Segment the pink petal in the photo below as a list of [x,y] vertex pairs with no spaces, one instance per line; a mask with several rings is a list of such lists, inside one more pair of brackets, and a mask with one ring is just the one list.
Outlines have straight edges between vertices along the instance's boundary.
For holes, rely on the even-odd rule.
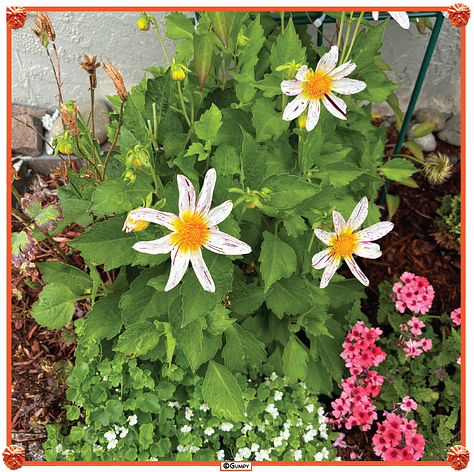
[[330,241],[333,237],[337,236],[336,233],[330,233],[325,231],[318,228],[314,229],[315,234],[318,239],[327,245],[330,245]]
[[172,251],[171,258],[171,269],[169,278],[166,286],[164,291],[168,291],[174,288],[181,280],[185,273],[189,263],[190,257],[190,252],[185,252],[179,251],[179,249],[175,247]]
[[362,81],[346,78],[342,78],[333,82],[333,86],[332,91],[346,95],[358,93],[366,88],[366,84]]
[[321,269],[325,267],[330,263],[332,259],[336,257],[332,249],[333,248],[327,248],[313,256],[312,260],[312,264],[313,268],[317,269]]
[[378,20],[379,16],[379,12],[377,11],[373,11],[372,14],[374,20]]
[[164,254],[169,253],[173,249],[174,245],[171,240],[171,234],[170,234],[157,240],[149,241],[142,241],[135,243],[132,247],[137,251],[149,254]]
[[306,81],[307,76],[310,72],[308,66],[304,65],[301,67],[300,67],[295,77],[296,81],[301,82]]
[[223,221],[228,217],[232,210],[233,204],[232,200],[228,200],[210,211],[207,216],[208,227],[217,225]]
[[339,79],[348,75],[354,71],[356,67],[356,64],[350,61],[345,63],[344,63],[339,66],[331,72],[330,76],[333,81],[339,80]]
[[324,104],[330,113],[338,118],[343,120],[347,119],[346,116],[346,105],[343,100],[331,93],[329,93],[322,99]]
[[332,259],[328,265],[327,265],[320,283],[320,288],[324,288],[326,287],[336,271],[338,267],[340,261],[340,257],[337,257],[337,256]]
[[247,254],[251,252],[252,248],[247,244],[227,234],[220,231],[210,231],[210,233],[207,241],[204,245],[207,249],[213,252],[226,255],[236,255]]
[[320,103],[319,99],[314,99],[309,101],[308,114],[306,123],[306,127],[307,131],[312,131],[310,130],[314,129],[318,122],[320,113]]
[[387,234],[393,229],[394,225],[392,222],[384,221],[385,222],[380,222],[358,232],[357,235],[359,241],[363,241],[365,242],[369,241],[373,241],[381,238]]
[[363,285],[368,286],[369,284],[369,280],[361,270],[357,264],[352,256],[352,255],[349,256],[344,258],[349,268],[353,274]]
[[287,105],[284,111],[283,116],[283,120],[287,121],[291,121],[297,117],[305,110],[308,103],[309,99],[304,97],[303,94],[299,94],[294,100]]
[[212,202],[212,197],[215,184],[216,180],[216,173],[215,169],[211,168],[206,174],[202,188],[195,209],[196,213],[200,213],[206,217],[208,213]]
[[323,55],[318,63],[316,70],[321,71],[326,74],[330,72],[336,67],[338,59],[338,50],[337,46],[332,46],[329,52]]
[[375,259],[381,256],[382,252],[380,251],[380,247],[378,244],[367,242],[360,242],[357,246],[354,253],[358,256],[370,259]]
[[303,90],[303,85],[302,83],[295,80],[286,80],[281,83],[281,89],[284,94],[288,96],[292,96],[300,94]]
[[347,223],[346,227],[351,229],[354,233],[362,224],[365,220],[368,214],[368,201],[367,197],[363,197],[359,202],[353,211]]
[[342,231],[346,229],[346,223],[344,219],[340,213],[334,210],[333,212],[333,216],[334,228],[337,235],[340,235]]
[[388,11],[388,13],[401,27],[405,29],[409,29],[410,25],[409,17],[407,13],[402,11]]
[[196,275],[204,290],[210,292],[215,292],[215,285],[210,274],[208,269],[204,261],[202,255],[201,250],[199,247],[196,251],[192,252],[190,257],[193,268]]
[[194,213],[195,209],[195,192],[194,188],[192,184],[188,178],[182,175],[178,175],[177,180],[179,192],[179,214],[181,218],[184,212],[189,212]]
[[173,225],[177,218],[177,216],[171,213],[163,212],[149,208],[144,208],[142,209],[138,209],[130,212],[129,215],[133,220],[144,221],[152,222],[153,223],[164,226],[170,230],[174,230]]

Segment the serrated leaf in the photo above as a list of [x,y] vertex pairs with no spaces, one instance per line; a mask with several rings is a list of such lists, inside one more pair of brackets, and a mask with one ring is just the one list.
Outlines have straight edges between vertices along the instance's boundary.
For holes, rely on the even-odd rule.
[[113,350],[129,355],[133,354],[137,356],[144,354],[156,346],[160,337],[159,331],[153,323],[146,321],[141,322],[129,325],[126,330],[119,336],[117,344],[113,349]]
[[417,188],[419,187],[416,181],[410,177],[406,179],[402,179],[398,181],[401,184],[411,188]]
[[391,107],[394,112],[396,118],[397,128],[399,130],[401,129],[405,116],[403,112],[401,110],[399,106],[399,102],[397,96],[392,92],[387,98],[386,100],[388,105]]
[[44,287],[39,296],[39,301],[34,304],[31,311],[31,314],[37,323],[49,329],[59,329],[67,325],[71,320],[74,313],[74,303],[81,298],[66,286],[58,283],[53,283]]
[[413,165],[415,164],[402,158],[395,158],[390,160],[383,165],[378,168],[388,179],[395,181],[403,180],[408,178],[415,173],[420,171]]
[[62,283],[67,279],[68,288],[78,295],[82,294],[84,291],[92,289],[93,282],[90,276],[85,272],[73,266],[55,261],[50,261],[43,263],[36,263],[37,267],[41,270],[43,280],[48,284],[55,283]]
[[337,163],[328,164],[321,167],[319,171],[313,173],[314,176],[321,179],[328,178],[329,182],[336,188],[338,188],[347,185],[361,175],[368,171],[364,169],[360,169],[353,164],[345,162],[335,162]]
[[233,289],[229,297],[231,311],[241,315],[245,315],[250,314],[257,310],[262,304],[265,298],[264,289],[263,287],[252,284],[243,284],[243,286],[238,289],[234,288]]
[[192,20],[185,16],[183,13],[174,11],[165,17],[166,23],[166,36],[170,39],[174,40],[187,39],[193,39],[193,35],[194,29],[193,25]]
[[259,368],[261,364],[265,362],[267,358],[263,342],[257,341],[251,333],[242,329],[239,324],[234,323],[225,330],[226,344],[222,352],[226,367],[231,371],[238,371],[244,373],[250,368]]
[[[279,35],[276,42],[272,46],[270,58],[272,72],[275,71],[277,67],[294,62],[304,64],[306,61],[306,48],[303,47],[300,39],[295,30],[292,19],[290,19],[286,25],[284,33]],[[287,75],[285,71],[281,71],[276,73],[283,78]]]
[[231,175],[239,173],[240,175],[240,159],[233,147],[223,144],[218,147],[211,158],[211,166],[216,169],[217,174],[222,176]]
[[241,158],[243,172],[245,185],[253,189],[257,189],[263,180],[265,173],[265,169],[266,155],[265,151],[259,143],[241,127],[241,131],[243,136]]
[[281,95],[282,93],[281,87],[282,79],[274,74],[265,74],[264,79],[257,82],[252,85],[257,88],[264,91],[263,97],[271,98],[277,95]]
[[168,70],[164,75],[147,81],[147,88],[145,94],[145,106],[146,116],[154,127],[155,119],[158,130],[163,121],[163,124],[169,111],[171,87],[170,73]]
[[20,266],[28,260],[33,259],[35,254],[35,240],[31,236],[31,235],[24,231],[19,232],[21,233],[12,233],[11,240],[11,247],[12,261],[16,267],[22,267]]
[[235,421],[245,421],[244,410],[244,401],[242,392],[235,378],[227,368],[210,359],[202,388],[203,396],[206,402],[212,410],[214,415],[224,417],[227,419]]
[[313,300],[304,280],[297,277],[292,277],[280,280],[273,284],[266,298],[266,306],[282,320],[284,314],[292,315],[296,315],[310,311]]
[[201,140],[213,142],[217,137],[218,132],[222,124],[222,114],[218,107],[213,103],[212,106],[201,116],[199,121],[194,124],[194,129],[197,135]]
[[413,130],[412,137],[415,139],[427,136],[429,134],[433,131],[436,126],[436,124],[431,122],[425,122],[418,124]]
[[[191,156],[197,154],[198,156],[198,161],[200,161],[204,160],[208,157],[209,153],[205,150],[204,146],[200,143],[192,143],[183,157],[186,157]],[[180,161],[178,157],[176,164],[177,162],[178,166],[181,161]]]
[[290,277],[292,273],[296,270],[297,261],[295,252],[289,245],[285,243],[277,236],[267,231],[263,233],[264,240],[261,247],[261,253],[259,259],[261,266],[260,268],[265,285],[265,292],[267,292],[271,285],[283,277]]
[[42,208],[41,199],[40,195],[36,195],[25,194],[25,197],[21,199],[21,206],[25,215],[32,219],[36,227],[42,232],[53,231],[57,226],[57,221],[64,221],[64,216],[61,208],[58,203],[50,203]]
[[307,374],[307,364],[309,357],[306,351],[297,340],[295,335],[291,335],[289,342],[286,344],[282,358],[284,372],[287,379],[288,383],[295,383],[299,380],[303,382]]
[[222,304],[218,304],[216,308],[206,315],[207,329],[211,335],[220,336],[228,327],[232,325],[236,318],[229,318],[229,311]]
[[288,235],[296,238],[300,234],[305,232],[307,228],[305,221],[301,216],[297,215],[292,215],[283,220],[284,227],[286,228]]
[[223,123],[218,132],[217,138],[213,144],[218,145],[226,144],[235,148],[239,154],[241,150],[242,140],[242,134],[237,132],[240,126],[248,133],[252,133],[254,132],[251,121],[251,115],[243,110],[231,109],[222,109]]
[[265,141],[272,138],[275,142],[285,130],[288,129],[290,122],[282,119],[282,115],[275,111],[275,103],[269,99],[263,98],[256,101],[252,109],[253,119],[252,117],[252,122],[256,130],[256,139],[260,142]]

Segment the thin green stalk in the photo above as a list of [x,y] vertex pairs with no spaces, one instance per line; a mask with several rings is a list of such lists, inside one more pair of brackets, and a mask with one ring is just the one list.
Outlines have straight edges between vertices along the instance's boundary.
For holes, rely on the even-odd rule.
[[63,103],[61,91],[60,75],[59,60],[56,48],[53,42],[53,46],[56,56],[57,63],[58,69],[58,73],[56,73],[56,71],[50,55],[48,50],[46,47],[46,51],[51,63],[56,81],[58,87],[59,105],[59,110],[60,108],[61,103]]
[[311,250],[311,249],[314,239],[315,235],[314,231],[312,231],[312,235],[309,246],[307,250],[309,253]]
[[348,57],[349,58],[353,45],[355,41],[356,35],[357,33],[363,17],[364,12],[362,11],[360,14],[358,21],[356,25],[356,28],[353,35],[350,46],[346,55],[342,61],[340,62],[342,63],[347,62]]
[[96,164],[97,166],[97,163],[95,153],[95,135],[94,114],[94,94],[93,79],[91,75],[89,75],[90,83],[91,106],[91,116],[92,128],[91,132],[92,144],[92,155],[95,169],[95,174],[96,180],[98,176]]
[[153,22],[156,28],[161,45],[168,62],[169,65],[171,65],[171,62],[168,55],[163,42],[162,39],[157,22],[154,16],[152,15],[148,15],[149,19]]
[[403,154],[392,154],[391,158],[392,157],[396,157],[409,158],[423,165],[426,163],[424,161],[419,159],[414,156],[407,155]]
[[344,42],[343,49],[339,57],[338,65],[339,64],[343,63],[342,59],[345,55],[345,53],[349,39],[351,28],[352,25],[351,22],[353,16],[353,12],[351,12],[349,20],[346,31],[346,34]]
[[23,121],[12,115],[11,117],[17,121],[21,123],[25,126],[33,130],[53,151],[54,149],[52,146],[35,128],[31,126],[27,123]]
[[343,26],[345,17],[346,16],[344,11],[342,12],[341,21],[339,25],[338,37],[337,44],[337,48],[339,49],[341,41],[342,35]]
[[281,34],[284,34],[284,12],[283,10],[280,14],[281,18]]
[[189,127],[191,128],[191,123],[187,115],[187,114],[183,98],[180,82],[179,81],[177,82],[179,94],[181,105],[183,110],[183,114],[187,122]]
[[12,183],[11,188],[11,190],[18,202],[19,203],[21,204],[21,196],[20,196],[18,191],[17,190]]
[[107,164],[111,153],[117,141],[119,132],[121,125],[123,111],[124,101],[122,101],[120,111],[118,124],[114,140],[109,150],[104,163],[103,171],[102,176],[102,180],[104,180],[106,171]]

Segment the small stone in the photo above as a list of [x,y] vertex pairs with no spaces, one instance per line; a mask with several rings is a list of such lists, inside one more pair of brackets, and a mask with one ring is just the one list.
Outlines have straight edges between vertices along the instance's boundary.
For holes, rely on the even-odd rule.
[[12,110],[11,112],[13,116],[25,115],[29,115],[34,116],[40,119],[46,114],[46,110],[30,108],[16,105],[12,105]]
[[[110,122],[110,116],[103,113],[110,112],[107,103],[103,100],[95,100],[94,105],[94,124],[95,136],[99,141],[102,144],[107,141],[107,126]],[[63,132],[63,126],[62,119],[59,117],[55,122],[51,130],[52,137],[54,138],[59,134]],[[90,111],[90,102],[83,104],[79,104],[79,111],[87,124]],[[89,118],[89,130],[92,130],[92,122]]]
[[389,116],[387,117],[387,121],[391,124],[395,124],[396,122],[396,118],[393,114],[393,116]]
[[407,133],[407,137],[414,140],[418,145],[423,152],[433,152],[436,148],[436,141],[434,135],[431,133],[423,137],[417,138],[413,138],[413,132],[416,127],[420,125],[418,124],[420,123],[410,126]]
[[[15,117],[23,122],[21,123],[12,117],[11,122],[12,126],[11,131],[11,149],[13,153],[34,157],[41,155],[43,150],[43,142],[40,136],[43,132],[43,126],[40,118],[27,114],[22,115],[18,115]],[[31,127],[29,127],[24,124],[25,123]]]
[[389,126],[390,128],[391,124],[388,120],[386,120],[382,122],[381,121],[380,126],[384,126],[388,128]]
[[446,125],[444,129],[438,133],[438,138],[443,141],[449,144],[457,146],[461,146],[461,119],[460,115],[455,115],[446,121]]
[[440,131],[444,128],[446,123],[444,118],[442,114],[436,110],[431,108],[424,108],[419,110],[416,114],[415,119],[416,123],[433,122],[435,125],[434,131]]

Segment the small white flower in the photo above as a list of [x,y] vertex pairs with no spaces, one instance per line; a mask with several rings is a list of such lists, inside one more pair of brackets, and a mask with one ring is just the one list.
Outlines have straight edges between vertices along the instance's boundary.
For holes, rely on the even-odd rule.
[[108,441],[114,440],[116,437],[116,433],[114,431],[110,430],[108,432],[104,434],[104,436],[107,440]]
[[207,412],[209,409],[208,405],[206,404],[208,403],[204,403],[198,408],[201,410],[205,412]]
[[195,415],[194,414],[192,410],[188,407],[186,407],[186,409],[185,416],[188,421],[191,421],[191,417]]
[[280,435],[284,440],[288,440],[291,434],[290,433],[288,429],[283,429],[285,430],[280,432]]
[[189,446],[186,446],[178,445],[177,450],[179,452],[187,452],[189,450]]
[[184,425],[181,429],[181,432],[186,433],[191,432],[192,428],[188,425]]
[[326,423],[326,418],[323,416],[318,416],[318,420],[319,424]]
[[267,388],[270,384],[270,379],[267,377],[265,377],[265,386],[267,386]]
[[306,405],[305,408],[309,411],[307,412],[312,413],[314,410],[314,405],[312,404],[308,404],[310,405]]
[[98,452],[102,452],[103,448],[100,444],[93,444],[92,449],[94,453]]
[[315,461],[321,461],[323,460],[323,456],[321,452],[317,452],[319,453],[316,453],[315,457]]
[[152,457],[147,460],[149,461],[158,461],[160,460],[154,457]]
[[103,379],[105,381],[107,381],[108,380],[108,376],[104,376]]
[[282,445],[283,441],[284,440],[280,437],[278,437],[273,439],[274,445],[276,447],[278,447]]
[[90,426],[91,425],[86,425],[82,428],[85,430],[87,430]]
[[243,448],[239,448],[239,455],[244,459],[246,459],[250,457],[252,451],[247,447]]
[[292,426],[291,421],[292,420],[287,420],[283,425],[284,429],[288,429]]
[[237,454],[234,459],[234,461],[242,461],[243,459],[240,454]]
[[62,444],[58,444],[55,448],[55,449],[57,453],[61,453],[63,451],[63,447]]
[[302,452],[301,450],[297,450],[292,453],[292,454],[297,462],[299,460],[302,458]]
[[326,431],[321,431],[320,433],[320,437],[324,439],[327,439],[328,437],[328,435]]
[[319,416],[323,416],[325,412],[323,407],[319,407],[317,411],[317,412]]
[[306,384],[303,382],[299,382],[299,385],[305,389],[307,388]]
[[327,431],[327,427],[326,423],[322,423],[319,427],[319,431],[321,432],[325,432]]
[[241,429],[242,434],[245,435],[247,432],[252,430],[253,425],[250,421],[249,424],[245,424]]
[[62,454],[64,456],[67,458],[71,455],[75,454],[73,450],[66,449],[68,450],[63,451]]
[[117,446],[118,440],[116,439],[111,439],[113,440],[109,440],[107,447],[107,449],[113,449]]
[[118,425],[113,425],[114,430],[117,435],[121,429]]
[[270,375],[270,380],[272,381],[276,380],[277,377],[278,379],[278,375],[274,372]]
[[198,451],[200,448],[196,446],[192,445],[191,447],[190,445],[190,449],[189,447],[190,452],[194,453]]
[[204,431],[204,435],[205,434],[209,436],[213,434],[214,434],[215,430],[211,427],[207,427]]
[[128,428],[126,428],[122,427],[121,430],[120,438],[125,438],[127,436],[128,432]]
[[341,461],[342,460],[341,457],[337,457],[333,460],[337,461]]
[[228,422],[224,423],[221,423],[223,424],[219,425],[219,429],[221,429],[223,431],[231,431],[233,427],[233,424],[232,424]]
[[265,424],[262,424],[258,426],[258,430],[261,432],[264,432],[265,430]]
[[300,418],[299,418],[295,426],[298,427],[302,425],[303,423],[302,419]]
[[260,446],[258,444],[254,443],[253,443],[251,447],[251,452],[257,452],[259,450]]
[[274,400],[277,401],[281,400],[283,396],[283,392],[276,391],[274,396]]
[[133,425],[137,424],[137,417],[136,415],[132,415],[127,418],[128,423],[129,421],[130,426],[135,426]]
[[220,461],[224,460],[225,455],[224,450],[220,450],[215,454],[217,455],[217,459]]
[[313,440],[317,433],[315,430],[309,430],[308,432],[303,435],[303,438],[306,443],[307,443]]
[[323,450],[322,448],[321,452],[323,456],[323,458],[327,459],[329,456],[329,452],[326,447],[323,447]]

